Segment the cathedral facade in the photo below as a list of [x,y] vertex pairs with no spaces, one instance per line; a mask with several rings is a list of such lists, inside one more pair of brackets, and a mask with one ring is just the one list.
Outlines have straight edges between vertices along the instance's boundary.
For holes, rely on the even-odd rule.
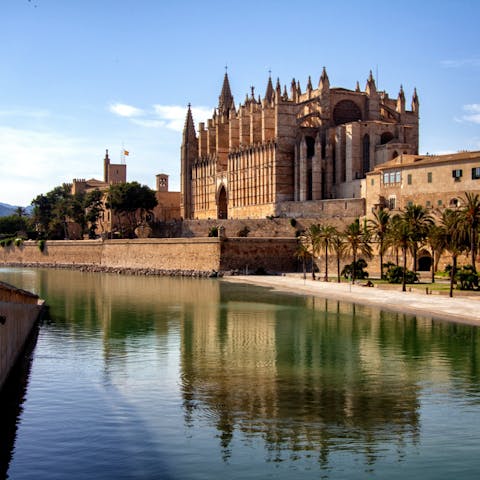
[[385,91],[378,91],[371,71],[363,92],[357,83],[355,90],[331,88],[328,76],[324,67],[316,89],[309,78],[304,92],[297,80],[292,80],[289,93],[277,80],[275,88],[270,77],[263,98],[255,97],[254,87],[237,109],[230,88],[228,74],[225,75],[219,101],[211,119],[195,128],[190,105],[188,108],[181,146],[181,214],[184,219],[233,218],[260,218],[282,215],[293,209],[298,213],[303,207],[310,213],[322,208],[322,200],[356,198],[362,197],[361,184],[367,172],[401,154],[418,155],[419,129],[419,103],[416,90],[413,94],[410,111],[406,109],[405,95],[402,86],[396,98],[390,98]]

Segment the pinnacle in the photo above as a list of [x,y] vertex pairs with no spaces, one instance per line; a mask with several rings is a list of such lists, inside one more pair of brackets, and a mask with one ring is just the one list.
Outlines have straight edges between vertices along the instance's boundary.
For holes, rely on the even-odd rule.
[[218,109],[220,114],[227,114],[231,108],[233,101],[233,96],[232,96],[227,72],[225,72],[222,88],[219,99]]

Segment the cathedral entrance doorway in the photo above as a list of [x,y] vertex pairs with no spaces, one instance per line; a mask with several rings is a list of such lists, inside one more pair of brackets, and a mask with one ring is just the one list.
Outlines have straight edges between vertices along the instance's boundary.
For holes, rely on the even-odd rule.
[[217,209],[217,218],[220,219],[227,219],[228,217],[227,196],[225,187],[222,185],[220,189],[218,194]]

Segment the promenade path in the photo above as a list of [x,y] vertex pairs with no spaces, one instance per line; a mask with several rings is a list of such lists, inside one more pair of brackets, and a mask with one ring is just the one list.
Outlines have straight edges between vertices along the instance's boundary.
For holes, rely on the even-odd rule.
[[303,295],[309,295],[367,305],[375,306],[385,310],[407,313],[473,325],[480,325],[480,295],[467,295],[463,292],[458,296],[456,291],[453,298],[435,292],[431,294],[421,293],[417,290],[402,292],[401,285],[368,287],[356,284],[318,281],[310,278],[304,280],[301,274],[288,274],[281,276],[232,276],[224,277],[223,281],[247,283],[271,288],[279,291]]

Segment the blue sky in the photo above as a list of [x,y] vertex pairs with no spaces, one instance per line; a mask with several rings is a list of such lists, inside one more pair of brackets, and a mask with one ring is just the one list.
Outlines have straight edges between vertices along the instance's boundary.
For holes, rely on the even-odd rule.
[[476,0],[438,1],[338,1],[306,0],[299,2],[276,0],[237,1],[61,0],[0,0],[0,63],[0,202],[26,206],[34,197],[74,178],[101,178],[105,149],[109,149],[112,161],[119,161],[122,144],[131,153],[127,160],[127,178],[154,187],[156,173],[169,173],[171,190],[179,190],[180,144],[187,103],[192,103],[195,123],[209,117],[218,100],[226,64],[236,104],[243,101],[252,84],[263,97],[269,71],[285,85],[294,77],[305,87],[309,74],[315,86],[325,65],[332,86],[354,89],[357,79],[363,89],[370,70],[378,74],[378,87],[395,97],[402,83],[409,104],[415,86],[420,100],[420,153],[438,153],[480,149],[480,2]]

